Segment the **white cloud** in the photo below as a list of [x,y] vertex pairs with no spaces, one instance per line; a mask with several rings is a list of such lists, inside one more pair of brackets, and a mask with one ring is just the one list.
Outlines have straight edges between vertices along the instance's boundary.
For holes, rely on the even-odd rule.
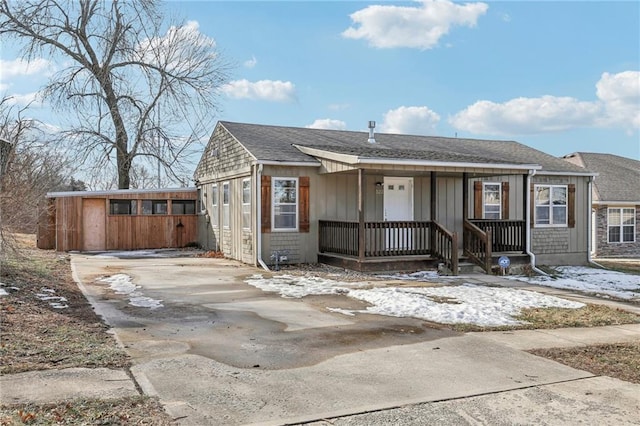
[[282,102],[291,101],[295,100],[295,84],[288,82],[269,80],[262,80],[255,82],[251,82],[245,79],[241,80],[236,80],[222,86],[221,91],[225,94],[236,99],[243,99],[262,100]]
[[252,58],[248,60],[245,61],[243,65],[247,68],[253,68],[255,67],[257,63],[257,59],[253,55]]
[[37,74],[50,75],[54,70],[51,62],[43,58],[37,58],[29,62],[21,58],[17,58],[13,60],[4,60],[0,59],[0,79],[5,80],[9,78]]
[[582,127],[622,127],[628,130],[640,128],[640,71],[627,71],[617,74],[604,73],[596,85],[598,101],[583,101],[570,97],[559,97],[548,95],[536,98],[517,98],[501,103],[484,100],[479,101],[459,112],[449,119],[450,124],[457,129],[479,134],[510,135],[533,134],[562,131]]
[[605,104],[606,114],[604,125],[619,125],[629,128],[640,128],[640,71],[626,71],[617,74],[603,73],[600,79],[596,85],[596,93],[599,99]]
[[32,107],[36,107],[41,105],[41,101],[39,100],[37,91],[25,94],[14,94],[6,95],[8,98],[6,102],[8,106],[9,105],[27,106],[28,105]]
[[460,26],[475,27],[478,17],[486,13],[488,5],[484,3],[477,3],[457,4],[447,0],[423,0],[419,6],[411,7],[380,5],[369,6],[350,15],[352,21],[354,25],[343,32],[342,36],[347,38],[368,40],[369,45],[380,48],[391,48],[402,47],[417,48],[425,50],[435,47],[443,36],[449,33],[452,26]]
[[332,119],[317,119],[311,124],[304,127],[317,129],[338,130],[346,130],[347,127],[345,122],[340,120]]
[[386,112],[384,116],[384,120],[380,127],[380,132],[390,133],[413,134],[427,134],[432,133],[440,119],[439,115],[425,106],[403,106]]

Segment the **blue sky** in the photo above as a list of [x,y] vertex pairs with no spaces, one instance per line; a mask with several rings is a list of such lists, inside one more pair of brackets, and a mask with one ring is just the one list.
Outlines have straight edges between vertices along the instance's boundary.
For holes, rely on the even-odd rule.
[[[640,2],[438,2],[238,1],[166,2],[166,9],[214,40],[226,59],[234,63],[229,84],[223,87],[216,119],[253,123],[356,130],[365,130],[368,120],[376,120],[378,132],[515,140],[557,156],[577,151],[602,152],[640,159]],[[2,71],[0,91],[26,101],[45,81],[47,64],[32,64],[27,72],[8,45],[1,48]],[[48,114],[45,104],[38,111],[55,126],[57,117]]]

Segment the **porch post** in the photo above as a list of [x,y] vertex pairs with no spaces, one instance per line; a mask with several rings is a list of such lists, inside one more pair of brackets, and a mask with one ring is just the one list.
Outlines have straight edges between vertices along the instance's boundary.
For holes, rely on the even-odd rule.
[[[437,180],[436,172],[432,171],[430,174],[430,218],[431,222],[436,221],[437,201],[437,191],[436,178]],[[435,226],[431,224],[430,228],[429,245],[429,250],[431,257],[435,251],[436,243],[435,230]]]
[[[528,179],[529,175],[525,173],[522,177],[523,203],[523,220],[525,221],[525,225],[522,228],[522,250],[524,254],[527,254],[527,249],[528,245],[527,238],[527,234],[528,228],[526,219],[528,214],[530,216],[530,210],[528,207],[527,199],[529,195]],[[533,203],[533,200],[529,201]],[[530,220],[534,220],[531,217]]]
[[359,261],[362,262],[365,260],[365,217],[364,213],[365,203],[365,193],[364,174],[364,170],[360,168],[358,171],[358,253]]
[[463,214],[462,213],[463,222],[462,243],[463,249],[465,246],[465,241],[464,224],[467,220],[469,216],[468,213],[468,174],[467,172],[463,172],[462,176],[463,182],[463,198],[462,202]]

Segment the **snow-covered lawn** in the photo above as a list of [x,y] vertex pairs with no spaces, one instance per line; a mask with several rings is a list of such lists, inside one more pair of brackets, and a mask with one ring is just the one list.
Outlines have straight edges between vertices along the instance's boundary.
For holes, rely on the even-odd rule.
[[521,323],[514,318],[524,308],[544,307],[581,308],[584,304],[525,290],[479,286],[470,284],[435,287],[389,287],[369,288],[371,284],[343,282],[315,277],[300,277],[288,275],[280,275],[265,279],[262,275],[255,275],[246,282],[265,291],[277,292],[284,297],[300,298],[309,295],[343,294],[349,297],[367,302],[371,305],[362,311],[350,310],[328,307],[330,311],[351,315],[358,313],[368,313],[400,317],[413,317],[435,322],[448,324],[465,323],[487,326],[514,325]]
[[542,276],[530,277],[518,276],[509,278],[527,282],[533,284],[563,289],[577,290],[583,292],[596,294],[602,297],[611,296],[628,300],[640,300],[640,276],[601,269],[577,266],[560,266],[554,268],[558,273],[558,277],[548,277]]

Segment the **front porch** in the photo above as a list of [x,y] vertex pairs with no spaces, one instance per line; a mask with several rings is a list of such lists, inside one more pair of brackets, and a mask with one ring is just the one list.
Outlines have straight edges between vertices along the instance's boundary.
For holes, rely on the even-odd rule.
[[507,255],[516,263],[528,263],[530,257],[526,255],[526,232],[524,220],[502,220],[464,219],[462,247],[460,251],[458,234],[447,229],[436,221],[383,221],[367,222],[324,220],[319,220],[319,251],[318,260],[323,263],[361,271],[383,271],[434,268],[442,263],[454,275],[458,274],[460,262],[471,262],[481,267],[488,274],[497,264],[497,259],[503,255]]

